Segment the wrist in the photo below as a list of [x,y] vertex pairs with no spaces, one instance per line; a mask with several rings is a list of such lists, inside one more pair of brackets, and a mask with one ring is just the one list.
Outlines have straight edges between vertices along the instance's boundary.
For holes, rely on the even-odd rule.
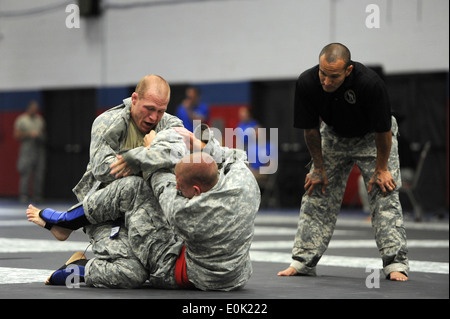
[[324,167],[323,162],[321,162],[318,164],[317,165],[314,161],[313,170],[316,171],[323,171],[324,169]]
[[376,166],[375,168],[375,172],[380,171],[378,172],[388,171],[388,170],[387,166]]

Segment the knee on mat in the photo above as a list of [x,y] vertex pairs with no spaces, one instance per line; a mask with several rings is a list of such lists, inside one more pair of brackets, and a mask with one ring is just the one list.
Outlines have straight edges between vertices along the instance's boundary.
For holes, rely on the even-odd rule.
[[141,265],[136,263],[124,265],[117,266],[114,278],[115,284],[113,284],[119,288],[129,288],[127,289],[138,288],[144,284],[148,277],[148,273]]
[[148,273],[138,261],[127,259],[121,260],[121,259],[111,262],[104,260],[95,259],[93,263],[89,267],[87,275],[85,279],[88,286],[103,288],[139,288],[144,284],[148,277]]

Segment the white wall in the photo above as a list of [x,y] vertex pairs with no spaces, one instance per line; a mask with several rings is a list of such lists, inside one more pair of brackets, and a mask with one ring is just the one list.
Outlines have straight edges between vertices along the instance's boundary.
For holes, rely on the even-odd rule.
[[[0,0],[0,90],[33,89],[61,87],[134,85],[144,74],[154,73],[161,74],[171,83],[192,82],[215,82],[263,79],[296,78],[300,72],[316,64],[318,52],[327,43],[337,41],[349,45],[354,60],[369,64],[382,64],[387,73],[441,71],[449,70],[449,0],[215,0],[170,4],[171,0],[166,0],[167,4],[123,9],[112,8],[111,4],[128,4],[138,2],[131,0],[116,0],[104,1],[106,8],[102,16],[95,19],[81,19],[80,29],[68,29],[65,24],[68,14],[64,11],[66,2],[59,0]],[[64,2],[62,7],[46,13],[9,18],[10,13]],[[367,15],[366,7],[370,4],[377,4],[380,9],[380,28],[366,28]],[[160,4],[161,0],[139,1]]]

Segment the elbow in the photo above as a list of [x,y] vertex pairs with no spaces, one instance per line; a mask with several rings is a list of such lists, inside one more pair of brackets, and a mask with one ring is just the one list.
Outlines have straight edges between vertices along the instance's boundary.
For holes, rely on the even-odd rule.
[[103,183],[107,183],[112,181],[115,179],[113,175],[110,174],[110,169],[109,165],[105,164],[100,164],[102,165],[97,165],[96,167],[92,169],[92,174],[94,175],[95,179]]

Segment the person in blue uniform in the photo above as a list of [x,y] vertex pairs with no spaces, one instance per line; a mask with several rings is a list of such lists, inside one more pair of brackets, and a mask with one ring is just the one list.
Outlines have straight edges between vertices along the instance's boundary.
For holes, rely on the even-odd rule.
[[178,118],[182,120],[184,127],[190,131],[193,132],[195,128],[194,125],[194,121],[201,123],[207,123],[209,116],[209,108],[207,104],[201,101],[201,94],[200,89],[194,86],[189,86],[186,90],[186,97],[178,107],[175,114]]

